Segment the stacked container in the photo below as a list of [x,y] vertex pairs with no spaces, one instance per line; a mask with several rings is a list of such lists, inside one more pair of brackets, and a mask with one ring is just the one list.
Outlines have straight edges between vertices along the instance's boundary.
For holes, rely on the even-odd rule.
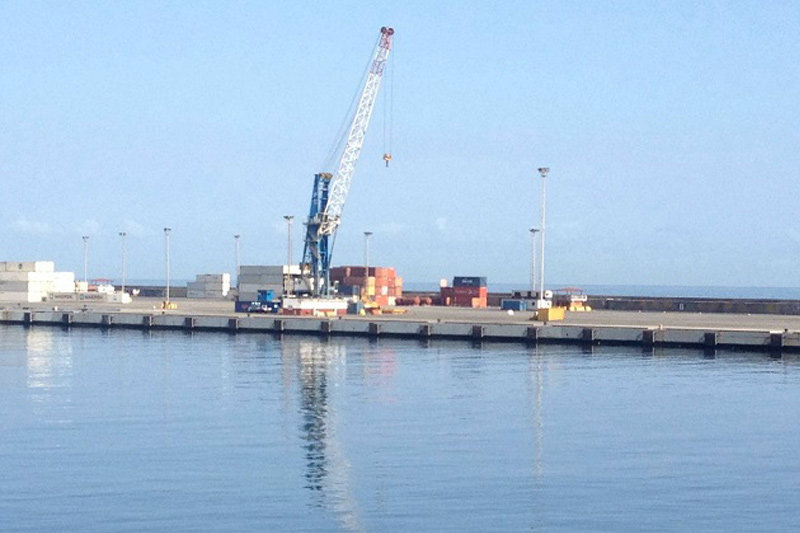
[[223,273],[221,274],[200,274],[196,276],[196,280],[187,284],[187,298],[197,298],[220,299],[226,298],[230,290],[230,273]]
[[40,302],[46,299],[50,293],[75,293],[75,287],[74,272],[56,272],[53,261],[34,261],[32,262],[0,262],[0,301],[7,302]]
[[440,290],[441,301],[442,305],[449,306],[481,308],[486,308],[488,303],[487,277],[476,277],[458,276],[454,278],[453,287],[441,287]]
[[354,296],[373,301],[381,306],[395,305],[396,298],[402,297],[402,278],[397,276],[394,267],[371,267],[367,268],[363,266],[341,266],[332,268],[330,272],[331,282],[338,283],[338,291],[341,296],[349,297]]
[[300,275],[299,265],[253,265],[247,266],[243,265],[239,267],[237,287],[240,301],[258,301],[258,291],[272,290],[275,295],[282,295],[289,291],[294,277]]

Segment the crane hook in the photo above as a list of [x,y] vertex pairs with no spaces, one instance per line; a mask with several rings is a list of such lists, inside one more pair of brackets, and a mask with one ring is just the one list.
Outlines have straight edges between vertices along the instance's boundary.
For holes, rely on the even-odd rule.
[[385,153],[383,156],[387,169],[388,168],[390,160],[392,159],[392,155],[389,153]]

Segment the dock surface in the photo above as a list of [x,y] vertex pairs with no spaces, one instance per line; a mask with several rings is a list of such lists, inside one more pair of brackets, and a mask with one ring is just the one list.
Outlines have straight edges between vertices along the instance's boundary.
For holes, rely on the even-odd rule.
[[415,338],[459,338],[485,341],[556,342],[595,344],[639,344],[645,346],[696,346],[708,349],[729,348],[787,351],[800,351],[800,316],[785,315],[666,312],[597,311],[568,313],[564,321],[545,323],[533,320],[532,312],[509,312],[496,309],[479,309],[417,306],[402,308],[403,314],[368,315],[331,318],[234,313],[233,302],[186,299],[173,299],[178,309],[162,310],[160,298],[139,298],[127,305],[98,303],[61,305],[45,304],[7,304],[0,308],[0,322],[7,324],[78,327],[207,330],[246,332],[296,333],[331,335],[389,336]]

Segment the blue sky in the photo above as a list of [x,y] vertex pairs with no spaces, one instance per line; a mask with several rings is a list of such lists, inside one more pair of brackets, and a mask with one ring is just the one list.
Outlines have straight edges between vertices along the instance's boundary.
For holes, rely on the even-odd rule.
[[370,262],[395,266],[407,281],[431,281],[455,275],[486,275],[491,281],[525,283],[529,275],[529,231],[539,220],[539,166],[548,166],[547,283],[800,286],[800,2],[370,2],[3,2],[0,20],[0,245],[1,260],[55,260],[59,269],[83,272],[82,234],[90,235],[90,277],[120,278],[120,230],[128,231],[128,278],[158,278],[164,274],[164,226],[171,227],[172,272],[177,278],[234,269],[233,234],[241,234],[241,261],[246,264],[280,264],[286,255],[285,214],[295,215],[294,256],[302,254],[301,220],[307,213],[313,174],[321,168],[359,82],[381,25],[396,28],[392,65],[392,165],[382,165],[384,94],[379,100],[355,176],[334,251],[334,264],[363,262],[363,231],[371,230]]

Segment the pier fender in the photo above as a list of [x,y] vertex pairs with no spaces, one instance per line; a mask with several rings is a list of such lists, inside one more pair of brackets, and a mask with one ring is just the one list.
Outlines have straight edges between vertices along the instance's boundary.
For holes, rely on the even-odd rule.
[[770,342],[769,346],[771,350],[775,351],[779,351],[783,349],[784,345],[784,332],[770,332]]
[[715,348],[718,344],[718,332],[706,332],[704,335],[704,346],[707,348]]
[[537,343],[539,339],[539,327],[528,327],[526,330],[526,339],[528,342]]
[[371,336],[376,337],[380,335],[381,333],[381,324],[377,323],[369,323],[368,331],[370,335]]
[[332,331],[332,321],[330,320],[325,320],[321,321],[321,331],[323,334],[330,335]]
[[485,334],[485,330],[484,326],[476,325],[475,324],[472,328],[472,338],[475,339],[481,339],[483,338]]
[[421,337],[426,338],[431,337],[432,333],[432,326],[429,324],[422,324],[419,329],[419,333]]
[[590,344],[595,342],[595,330],[591,328],[584,328],[581,333],[581,339],[584,343],[588,343]]
[[101,316],[101,326],[105,328],[110,327],[113,323],[113,316],[111,315],[105,314]]

